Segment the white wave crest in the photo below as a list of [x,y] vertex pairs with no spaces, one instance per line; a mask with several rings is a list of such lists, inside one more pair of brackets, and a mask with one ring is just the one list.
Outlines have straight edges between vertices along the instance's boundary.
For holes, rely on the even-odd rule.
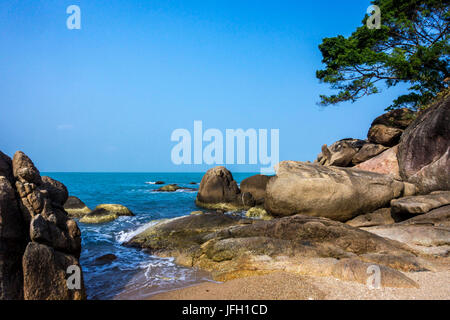
[[145,184],[148,184],[153,185],[157,183],[153,181],[147,181],[149,182],[145,182]]
[[134,230],[128,231],[120,231],[116,236],[116,241],[120,243],[121,244],[125,242],[130,241],[132,238],[146,230],[148,228],[154,225],[159,222],[158,220],[154,220],[141,226]]

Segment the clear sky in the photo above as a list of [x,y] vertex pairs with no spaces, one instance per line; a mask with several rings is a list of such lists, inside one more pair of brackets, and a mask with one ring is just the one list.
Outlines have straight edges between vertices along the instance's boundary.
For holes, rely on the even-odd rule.
[[[387,107],[399,92],[399,88],[390,89],[352,104],[348,103],[326,108],[316,106],[320,94],[329,92],[328,86],[315,79],[315,71],[321,67],[321,55],[317,47],[323,38],[340,34],[347,36],[360,24],[370,3],[364,0],[326,1],[275,1],[225,0],[221,1],[93,0],[16,1],[6,0],[0,2],[0,150],[12,156],[17,149],[26,152],[42,171],[203,171],[207,165],[176,166],[171,161],[171,150],[176,143],[170,140],[171,132],[180,127],[193,132],[193,120],[202,120],[204,128],[231,129],[280,129],[280,160],[314,160],[323,145],[345,137],[365,138],[371,121]],[[81,8],[81,30],[68,30],[66,8],[73,3]],[[242,171],[255,171],[255,166],[241,165],[230,169]]]

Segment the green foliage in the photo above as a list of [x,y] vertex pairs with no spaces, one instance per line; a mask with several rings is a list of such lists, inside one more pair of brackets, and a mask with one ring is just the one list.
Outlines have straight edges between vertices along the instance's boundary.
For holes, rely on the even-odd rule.
[[450,19],[449,6],[449,0],[375,0],[371,3],[381,8],[381,29],[370,29],[365,25],[369,15],[364,16],[363,23],[350,37],[339,36],[331,38],[325,38],[319,48],[322,54],[326,68],[316,72],[316,76],[322,82],[330,84],[332,89],[338,90],[338,93],[330,96],[322,95],[320,105],[328,105],[346,101],[355,101],[363,97],[380,92],[379,85],[383,83],[389,87],[402,83],[410,84],[409,93],[398,97],[388,109],[403,107],[417,109],[427,104],[441,91],[445,89],[448,85],[444,80],[449,77],[449,57],[450,53],[449,38],[450,31],[449,26]]

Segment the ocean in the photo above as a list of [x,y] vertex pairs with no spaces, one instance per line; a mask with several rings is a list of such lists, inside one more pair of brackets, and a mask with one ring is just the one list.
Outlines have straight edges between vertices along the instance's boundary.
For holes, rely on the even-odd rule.
[[[130,217],[119,217],[116,221],[100,224],[85,224],[77,221],[82,233],[82,249],[80,261],[82,267],[88,299],[144,299],[157,293],[193,285],[205,281],[212,281],[208,273],[203,271],[179,266],[175,264],[173,258],[160,258],[152,255],[144,250],[126,247],[122,244],[160,219],[171,218],[188,215],[193,211],[199,210],[194,203],[197,191],[178,190],[174,192],[159,192],[155,191],[162,185],[155,185],[155,181],[163,181],[168,184],[174,183],[183,187],[198,188],[199,184],[195,185],[189,184],[193,182],[200,183],[204,173],[53,173],[41,173],[64,183],[69,190],[69,194],[80,198],[91,210],[98,204],[107,203],[122,204],[129,208],[136,216]],[[106,254],[113,254],[118,258],[110,263],[103,264],[95,260]],[[238,183],[256,173],[234,173],[233,177]]]

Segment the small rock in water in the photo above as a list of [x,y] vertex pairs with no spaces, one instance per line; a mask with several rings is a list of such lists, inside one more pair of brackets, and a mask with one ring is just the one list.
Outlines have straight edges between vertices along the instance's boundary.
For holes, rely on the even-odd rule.
[[166,183],[163,181],[157,181],[153,184],[157,185],[161,185]]
[[117,259],[117,256],[113,254],[106,254],[104,255],[99,257],[95,260],[96,262],[104,264],[109,263]]

